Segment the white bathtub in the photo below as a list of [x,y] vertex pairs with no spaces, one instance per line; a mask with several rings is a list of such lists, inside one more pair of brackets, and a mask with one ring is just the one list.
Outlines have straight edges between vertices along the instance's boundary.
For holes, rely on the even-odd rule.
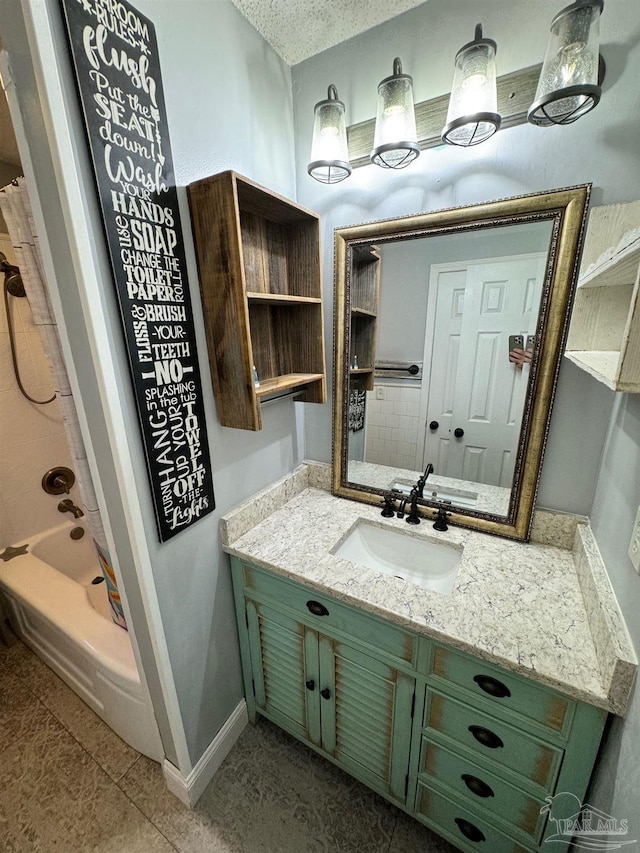
[[0,563],[0,588],[12,626],[18,634],[121,738],[135,749],[156,761],[161,761],[164,756],[157,725],[151,705],[141,684],[128,633],[111,621],[105,582],[92,585],[92,579],[103,576],[89,532],[80,540],[72,540],[69,534],[80,522],[67,521],[59,526],[28,538],[15,547],[28,543],[28,553]]

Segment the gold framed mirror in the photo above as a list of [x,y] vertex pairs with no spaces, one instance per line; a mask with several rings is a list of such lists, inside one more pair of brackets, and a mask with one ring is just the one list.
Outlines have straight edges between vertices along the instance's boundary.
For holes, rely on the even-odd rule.
[[590,193],[590,184],[335,229],[334,383],[332,492],[342,498],[382,505],[384,496],[391,494],[397,504],[413,496],[420,516],[432,518],[444,506],[452,523],[519,540],[528,538],[559,369],[570,315]]

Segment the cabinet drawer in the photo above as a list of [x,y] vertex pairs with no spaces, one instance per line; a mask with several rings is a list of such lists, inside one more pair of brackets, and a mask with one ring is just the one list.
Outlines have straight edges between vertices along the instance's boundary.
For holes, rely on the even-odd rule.
[[528,842],[534,844],[539,841],[546,821],[546,815],[541,815],[543,801],[502,780],[499,776],[485,769],[473,761],[423,737],[420,764],[421,780],[428,785],[430,779],[434,779],[446,786],[471,804],[498,815],[528,837]]
[[453,801],[419,782],[416,805],[416,813],[424,818],[437,832],[438,828],[465,851],[480,850],[489,853],[530,853],[531,848],[525,847],[492,827],[490,823],[478,818],[474,814],[459,806]]
[[352,638],[359,640],[367,646],[387,653],[395,659],[413,663],[414,657],[415,637],[400,628],[376,617],[357,610],[294,582],[283,579],[263,570],[244,564],[244,585],[246,594],[292,610],[300,620],[323,631],[333,628]]
[[572,700],[518,676],[480,660],[436,645],[432,659],[431,674],[450,683],[464,688],[495,703],[496,708],[501,707],[512,710],[557,732],[564,732],[570,725],[575,704]]
[[552,791],[562,758],[563,751],[515,728],[507,723],[483,713],[454,699],[428,689],[425,713],[425,728],[441,732],[485,758],[509,768],[525,780],[530,780],[546,792]]

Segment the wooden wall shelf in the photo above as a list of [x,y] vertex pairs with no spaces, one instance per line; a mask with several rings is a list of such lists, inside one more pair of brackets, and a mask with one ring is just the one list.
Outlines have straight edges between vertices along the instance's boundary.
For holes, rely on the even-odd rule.
[[358,360],[358,367],[350,370],[353,386],[361,390],[372,390],[374,386],[374,372],[377,335],[377,320],[381,267],[380,255],[377,246],[367,244],[352,249],[350,288],[350,363],[353,364],[354,355]]
[[579,279],[565,356],[588,374],[615,391],[640,393],[640,212],[640,201],[627,204],[597,207],[591,211],[585,245],[585,257]]
[[[210,363],[220,422],[223,426],[254,430],[262,429],[260,403],[265,397],[298,390],[302,401],[320,403],[326,401],[326,388],[320,255],[319,216],[230,170],[192,183],[188,188]],[[261,384],[257,388],[252,377],[254,364]]]

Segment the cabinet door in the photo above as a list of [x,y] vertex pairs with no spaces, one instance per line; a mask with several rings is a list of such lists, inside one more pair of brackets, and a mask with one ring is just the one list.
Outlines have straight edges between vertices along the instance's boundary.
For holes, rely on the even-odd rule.
[[402,802],[406,801],[406,792],[411,730],[412,707],[415,688],[415,680],[386,664],[346,644],[320,635],[319,641],[322,748],[349,772],[379,791]]
[[253,680],[257,708],[266,716],[295,736],[320,746],[318,647],[318,634],[300,622],[266,605],[247,600],[246,605]]

